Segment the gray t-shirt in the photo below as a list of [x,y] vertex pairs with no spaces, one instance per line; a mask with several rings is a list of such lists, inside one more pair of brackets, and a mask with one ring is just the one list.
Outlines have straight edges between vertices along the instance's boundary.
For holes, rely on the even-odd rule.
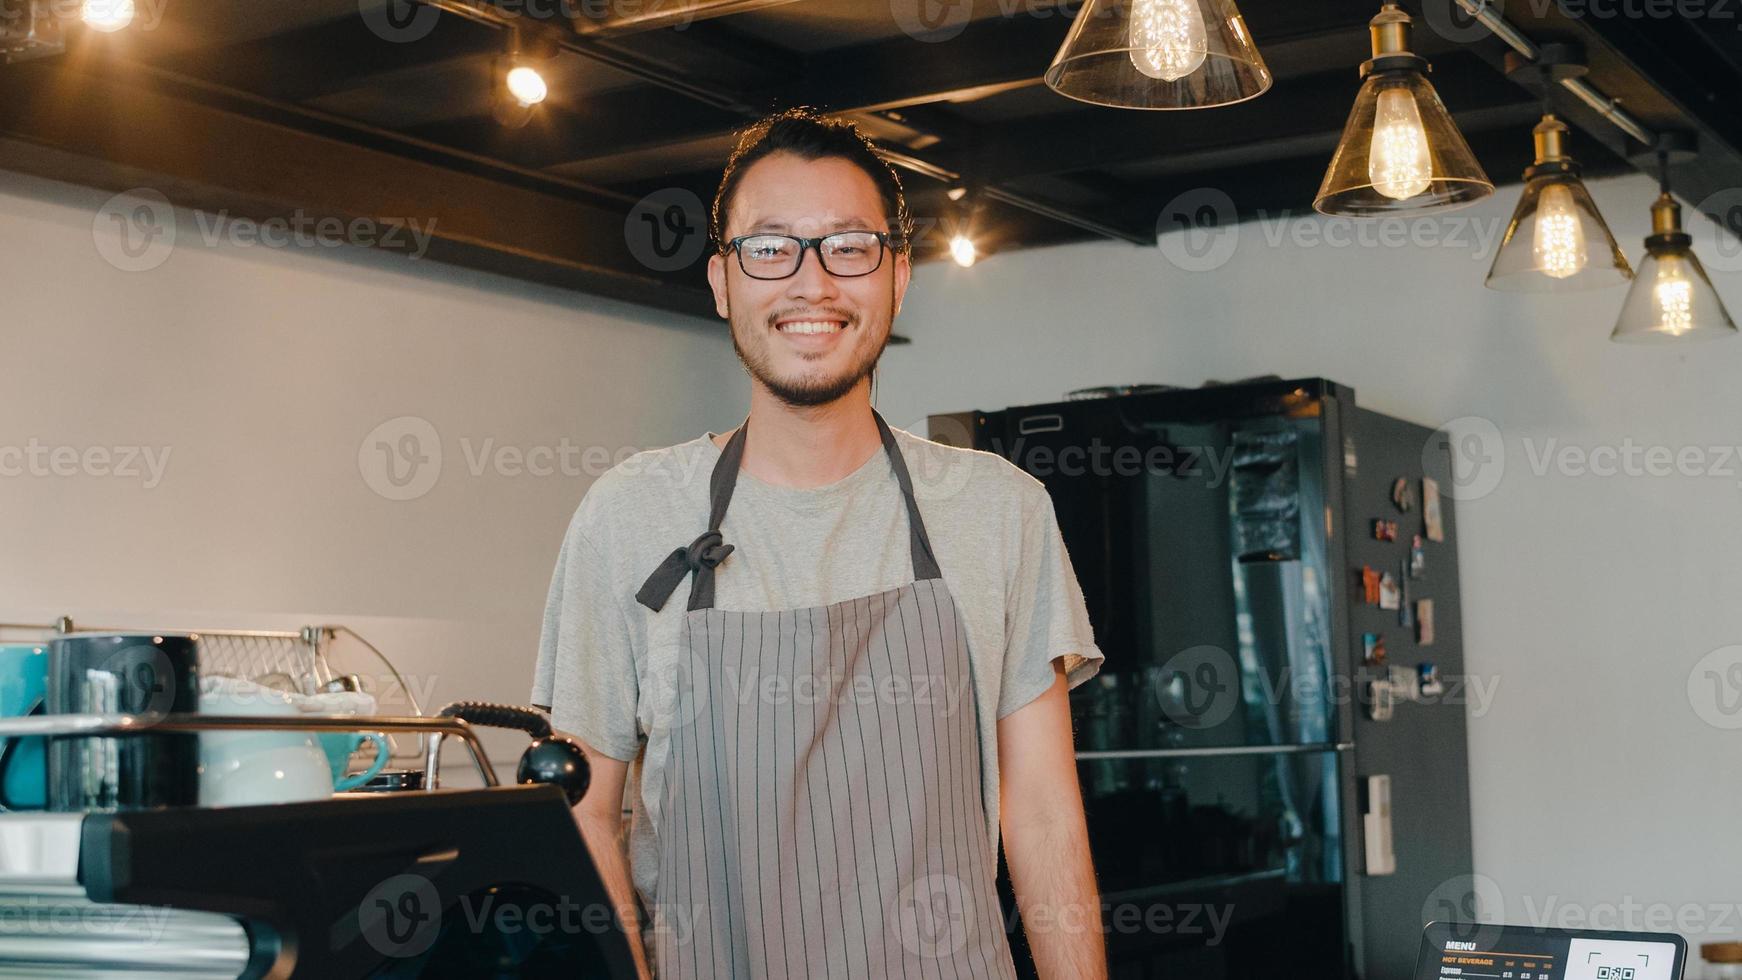
[[[710,474],[721,453],[710,434],[672,447],[635,454],[604,474],[590,487],[569,525],[551,582],[531,701],[551,708],[553,723],[607,756],[631,762],[625,802],[633,810],[629,852],[633,881],[647,907],[653,906],[659,849],[646,809],[658,796],[665,768],[680,641],[691,581],[687,577],[657,614],[634,599],[643,581],[669,553],[708,529]],[[1051,685],[1054,660],[1062,658],[1072,688],[1093,676],[1102,662],[1048,493],[1038,481],[996,454],[948,447],[894,428],[943,577],[959,608],[972,659],[987,829],[995,853],[999,837],[999,771],[995,720],[1034,700]],[[742,471],[720,530],[734,550],[716,572],[716,606],[723,610],[764,611],[826,605],[897,588],[913,581],[905,507],[887,456],[881,446],[864,465],[832,485],[800,489],[774,486]]]

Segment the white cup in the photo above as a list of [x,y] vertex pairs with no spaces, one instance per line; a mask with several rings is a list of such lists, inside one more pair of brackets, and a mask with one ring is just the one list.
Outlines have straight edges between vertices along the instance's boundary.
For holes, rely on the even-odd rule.
[[[328,759],[312,732],[289,731],[209,731],[200,733],[200,804],[207,806],[255,805],[329,799],[334,791]],[[246,680],[226,677],[202,678],[199,710],[202,714],[294,717],[301,714],[293,696]]]

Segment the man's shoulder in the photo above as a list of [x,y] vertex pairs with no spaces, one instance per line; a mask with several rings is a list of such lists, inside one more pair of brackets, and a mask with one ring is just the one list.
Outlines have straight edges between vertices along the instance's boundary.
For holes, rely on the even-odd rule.
[[577,507],[570,528],[601,543],[614,529],[642,530],[638,526],[646,523],[661,524],[701,503],[705,505],[713,462],[720,454],[707,435],[670,446],[640,451],[625,457],[594,480]]
[[899,428],[893,429],[914,483],[915,495],[919,501],[952,502],[983,509],[1006,507],[1016,510],[1047,497],[1044,484],[999,454],[937,442]]

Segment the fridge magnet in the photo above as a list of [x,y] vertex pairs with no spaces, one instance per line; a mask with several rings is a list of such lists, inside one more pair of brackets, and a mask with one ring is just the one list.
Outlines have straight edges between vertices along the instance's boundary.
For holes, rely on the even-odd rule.
[[1437,665],[1431,662],[1423,662],[1417,666],[1419,692],[1425,697],[1433,697],[1444,693],[1444,686],[1438,671]]
[[1387,656],[1383,635],[1376,633],[1364,633],[1362,638],[1364,658],[1366,665],[1375,666],[1384,664]]
[[1434,641],[1434,605],[1432,599],[1421,599],[1416,601],[1415,606],[1416,629],[1417,643],[1423,646],[1432,645]]
[[1437,482],[1430,478],[1424,478],[1422,482],[1423,517],[1427,539],[1436,542],[1444,542],[1444,534],[1440,499]]
[[1364,602],[1369,605],[1378,605],[1381,598],[1381,578],[1379,573],[1370,566],[1363,566],[1361,570],[1361,580]]
[[1395,480],[1392,489],[1392,501],[1399,511],[1407,512],[1411,510],[1415,502],[1415,491],[1411,482],[1408,478],[1401,477]]
[[1409,562],[1409,577],[1419,579],[1425,575],[1426,565],[1426,555],[1422,536],[1417,534],[1412,536],[1411,552]]
[[1381,575],[1379,587],[1379,605],[1381,609],[1396,610],[1401,607],[1401,592],[1397,578],[1387,571]]
[[1398,532],[1398,522],[1394,520],[1377,519],[1373,520],[1373,536],[1375,540],[1386,541],[1396,541]]

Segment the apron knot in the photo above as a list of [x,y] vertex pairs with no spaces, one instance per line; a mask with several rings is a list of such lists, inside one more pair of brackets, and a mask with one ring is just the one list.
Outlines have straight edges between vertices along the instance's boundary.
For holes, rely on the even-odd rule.
[[675,549],[648,578],[636,596],[638,602],[655,611],[660,611],[680,581],[692,572],[711,576],[713,570],[734,550],[734,545],[724,544],[722,532],[712,528],[700,535],[686,547]]

